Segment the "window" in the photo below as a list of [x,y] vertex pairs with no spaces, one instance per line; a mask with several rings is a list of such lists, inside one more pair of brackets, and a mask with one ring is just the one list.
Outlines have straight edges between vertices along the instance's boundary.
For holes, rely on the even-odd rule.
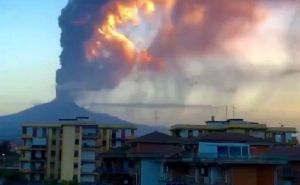
[[230,156],[233,157],[240,157],[241,155],[241,147],[235,146],[231,146],[230,149]]
[[112,133],[112,138],[116,138],[116,130],[113,130]]
[[22,129],[22,133],[25,134],[26,134],[26,127],[23,127]]
[[79,143],[79,139],[75,139],[75,145],[78,145]]
[[47,129],[45,128],[43,128],[42,132],[42,136],[45,137],[47,136]]
[[105,140],[103,141],[102,142],[102,146],[106,146],[106,140]]
[[78,126],[76,126],[76,133],[79,133],[80,131],[80,127]]
[[55,157],[56,152],[53,150],[51,152],[51,156],[54,157]]
[[33,128],[26,128],[26,134],[32,136],[33,136]]
[[56,140],[52,140],[52,145],[56,145]]
[[116,140],[112,140],[112,147],[116,147]]
[[53,162],[50,163],[50,168],[53,169],[55,168],[55,163]]
[[217,149],[218,153],[218,157],[224,158],[228,157],[228,146],[218,146]]
[[243,157],[247,157],[249,155],[248,151],[248,147],[244,146],[242,148],[242,155]]
[[75,151],[74,153],[74,157],[78,157],[78,151]]
[[36,137],[37,135],[37,128],[33,128],[33,137]]
[[74,163],[74,169],[77,169],[78,167],[78,163]]
[[53,135],[56,135],[56,128],[53,128],[52,131]]

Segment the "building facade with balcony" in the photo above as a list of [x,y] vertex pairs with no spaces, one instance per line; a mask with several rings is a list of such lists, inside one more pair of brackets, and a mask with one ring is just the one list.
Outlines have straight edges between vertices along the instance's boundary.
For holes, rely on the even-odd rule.
[[134,138],[136,127],[132,124],[112,125],[98,123],[91,121],[76,119],[64,119],[56,123],[48,124],[44,124],[28,123],[23,125],[22,130],[22,136],[23,144],[20,148],[21,152],[20,163],[20,170],[25,173],[26,177],[30,181],[40,182],[46,179],[61,181],[65,180],[70,181],[75,179],[79,182],[86,183],[92,183],[97,181],[98,175],[96,171],[97,167],[101,166],[102,160],[98,155],[113,148],[117,148],[122,147],[126,144],[128,139]]
[[208,133],[217,133],[221,132],[232,133],[239,133],[276,142],[277,143],[286,144],[290,143],[291,144],[297,144],[298,141],[294,135],[297,133],[296,128],[292,127],[283,127],[285,126],[277,127],[269,127],[265,124],[261,124],[259,123],[246,121],[243,119],[230,119],[223,121],[218,121],[213,118],[205,124],[201,125],[186,125],[188,124],[180,125],[173,125],[170,130],[172,135],[177,137],[188,138],[195,138]]
[[102,174],[100,181],[103,184],[112,184],[123,185],[127,184],[138,185],[234,185],[273,185],[278,184],[278,169],[283,166],[287,165],[287,160],[268,155],[262,155],[274,146],[274,143],[259,138],[237,133],[211,133],[195,139],[180,138],[157,132],[153,132],[133,140],[130,143],[130,147],[125,150],[113,150],[109,151],[102,156],[104,162],[99,172]]

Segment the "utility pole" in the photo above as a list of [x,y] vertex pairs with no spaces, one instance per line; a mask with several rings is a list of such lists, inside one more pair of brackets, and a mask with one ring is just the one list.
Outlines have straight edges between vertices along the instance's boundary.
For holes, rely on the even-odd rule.
[[226,121],[228,118],[228,105],[226,105],[225,110]]
[[235,113],[236,109],[235,105],[233,105],[232,110],[233,118],[235,118]]
[[154,114],[155,124],[156,126],[159,118],[157,110],[155,110]]

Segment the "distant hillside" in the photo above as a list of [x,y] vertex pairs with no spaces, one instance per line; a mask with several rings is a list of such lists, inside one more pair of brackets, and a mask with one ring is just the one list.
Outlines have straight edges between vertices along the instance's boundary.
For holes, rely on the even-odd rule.
[[[20,132],[21,126],[24,122],[35,122],[48,123],[57,122],[61,118],[74,118],[78,116],[88,117],[92,120],[102,123],[116,124],[131,123],[129,122],[110,115],[109,114],[97,113],[92,112],[80,107],[74,103],[69,101],[60,101],[56,99],[48,103],[41,104],[15,114],[0,117],[0,139],[15,139],[20,136]],[[156,130],[166,131],[166,128],[162,127],[151,127],[143,125],[139,125],[140,134],[142,134],[149,131]]]

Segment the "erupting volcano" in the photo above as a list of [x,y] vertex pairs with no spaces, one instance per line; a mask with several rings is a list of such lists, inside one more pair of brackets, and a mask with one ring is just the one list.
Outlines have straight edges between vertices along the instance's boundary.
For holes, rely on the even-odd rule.
[[61,56],[61,68],[57,73],[57,85],[58,91],[62,91],[69,96],[78,96],[79,92],[86,91],[96,91],[115,88],[125,78],[131,73],[137,71],[143,71],[160,74],[165,72],[177,65],[179,59],[190,58],[196,58],[212,52],[222,52],[222,43],[227,40],[236,36],[246,30],[251,29],[251,25],[256,24],[262,17],[262,12],[258,5],[258,0],[239,1],[223,0],[217,2],[206,0],[189,0],[185,1],[179,0],[112,0],[108,1],[92,0],[83,1],[79,0],[73,0],[63,9],[59,24],[62,30],[61,43],[63,50]]
[[[212,55],[221,57],[230,55],[228,43],[244,33],[249,32],[269,15],[264,6],[261,6],[263,0],[175,0],[69,0],[67,6],[63,9],[59,18],[59,25],[62,31],[60,40],[62,49],[60,60],[61,65],[56,74],[56,98],[52,102],[40,105],[13,115],[0,117],[0,122],[20,124],[25,121],[54,121],[62,117],[88,116],[99,121],[118,123],[126,122],[109,115],[92,113],[76,105],[77,101],[83,98],[83,94],[87,92],[99,92],[107,90],[112,90],[119,86],[122,81],[132,74],[137,73],[147,73],[149,79],[156,77],[160,82],[160,76],[171,72],[173,82],[185,84],[174,88],[168,87],[174,94],[175,99],[185,100],[185,95],[176,95],[189,88],[195,83],[201,83],[206,85],[204,89],[216,89],[227,94],[237,92],[239,84],[253,77],[247,73],[252,73],[237,65],[226,61],[210,63],[206,61],[206,57]],[[200,74],[194,75],[181,67],[186,65],[186,61],[197,61],[203,69]],[[215,74],[220,75],[218,79]],[[118,95],[124,93],[120,91]]]

